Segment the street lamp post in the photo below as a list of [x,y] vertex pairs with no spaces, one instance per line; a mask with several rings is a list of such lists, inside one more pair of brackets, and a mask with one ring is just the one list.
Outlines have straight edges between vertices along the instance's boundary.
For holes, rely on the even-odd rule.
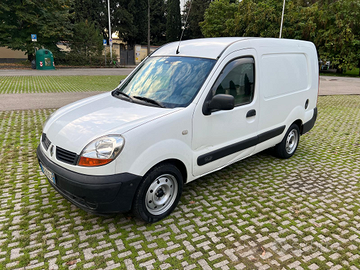
[[112,38],[111,29],[110,14],[110,0],[108,0],[108,14],[109,30],[109,37],[110,53],[110,61],[112,61]]
[[282,13],[281,22],[280,31],[279,38],[283,37],[282,36],[282,31],[283,25],[283,21],[285,6],[285,0],[283,1],[283,5]]

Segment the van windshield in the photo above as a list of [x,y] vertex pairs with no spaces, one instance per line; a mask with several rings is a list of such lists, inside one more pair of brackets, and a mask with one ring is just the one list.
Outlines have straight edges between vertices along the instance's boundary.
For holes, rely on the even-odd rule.
[[124,86],[117,90],[131,98],[134,102],[141,101],[141,103],[148,102],[153,105],[157,103],[164,107],[171,108],[188,106],[197,94],[216,61],[211,59],[172,56],[170,57],[152,57],[147,59],[136,73],[128,81]]

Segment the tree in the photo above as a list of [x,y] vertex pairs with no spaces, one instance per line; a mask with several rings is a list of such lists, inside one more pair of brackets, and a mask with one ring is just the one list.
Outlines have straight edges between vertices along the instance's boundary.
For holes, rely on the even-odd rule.
[[148,1],[146,0],[136,0],[135,3],[135,8],[132,13],[134,17],[134,24],[137,30],[137,33],[134,39],[134,42],[138,44],[147,44],[147,35],[148,15],[148,11],[147,9],[148,5]]
[[209,7],[206,11],[204,15],[204,21],[200,23],[202,34],[206,37],[218,37],[231,36],[229,29],[229,25],[234,25],[235,14],[238,8],[238,5],[234,3],[230,3],[229,0],[217,0],[219,1],[214,1],[210,3]]
[[150,0],[150,24],[151,26],[150,31],[150,35],[151,43],[154,45],[162,45],[167,42],[166,41],[166,24],[165,9],[166,9],[164,0]]
[[294,38],[312,41],[316,45],[321,59],[331,61],[331,64],[337,66],[339,70],[355,68],[359,64],[360,58],[360,1],[344,0],[323,0],[321,1],[313,1],[313,4],[309,4],[300,6],[295,6],[289,7],[291,12],[288,20],[290,25],[285,33],[285,37]]
[[175,41],[179,40],[181,32],[181,19],[180,8],[180,4],[179,0],[167,0],[167,11],[166,20],[167,18],[166,27],[166,38],[168,42]]
[[[112,32],[118,31],[119,35],[119,38],[130,44],[141,43],[146,42],[147,8],[147,0],[110,0],[110,19]],[[101,31],[105,39],[109,39],[108,12],[108,0],[74,0],[74,6],[75,22],[83,22],[85,21],[94,22],[95,26]]]
[[[202,38],[203,37],[199,23],[203,21],[204,19],[204,15],[205,11],[209,6],[211,2],[211,0],[194,0],[190,1],[187,1],[185,5],[185,9],[183,15],[183,19],[184,23],[185,21],[188,16],[187,26],[186,24],[186,29],[184,32],[184,39]],[[190,4],[191,4],[191,8],[190,8]]]
[[[111,26],[113,32],[117,31],[119,33],[119,37],[130,45],[147,43],[147,15],[148,0],[111,0],[110,6]],[[85,21],[94,22],[96,27],[102,32],[104,38],[108,38],[108,19],[107,0],[74,0],[73,11],[74,9],[74,22],[81,22]],[[165,27],[166,23],[165,12],[165,5],[164,0],[150,0],[151,13],[151,40],[156,44],[163,44],[165,37]]]
[[107,35],[104,30],[108,28],[107,7],[107,2],[100,0],[73,0],[74,23],[84,22],[86,21],[94,23],[95,27],[100,30],[104,37],[108,36]]
[[135,25],[135,18],[134,18],[137,9],[135,0],[120,0],[116,1],[111,1],[111,16],[112,30],[118,32],[121,39],[130,44],[135,44],[137,39],[138,31],[137,25]]
[[[283,3],[281,1],[271,0],[254,2],[250,0],[245,0],[239,4],[238,11],[235,16],[235,25],[242,23],[242,28],[235,29],[238,35],[247,36],[274,37],[278,37],[281,20],[281,16]],[[243,30],[243,33],[239,32]]]
[[360,59],[360,1],[344,0],[337,1],[334,1],[328,5],[324,15],[327,17],[317,16],[318,23],[317,36],[315,42],[320,45],[319,51],[321,56],[326,59],[339,66],[339,68],[349,69],[354,68],[359,65]]
[[[62,40],[66,40],[72,34],[71,29],[69,9],[71,0],[54,0],[50,1],[34,0],[2,0],[0,3],[0,21],[1,25],[0,32],[0,42],[1,46],[7,46],[12,49],[24,51],[28,56],[29,61],[33,59],[35,47],[43,47],[52,50],[55,54],[58,50],[56,43]],[[35,43],[31,41],[31,34],[37,34],[38,41]]]
[[[130,45],[139,44],[147,44],[148,10],[147,12],[148,0],[121,0],[116,2],[112,1],[112,25],[113,29],[119,32],[119,37],[121,38]],[[165,5],[164,0],[150,0],[150,6],[151,42],[154,44],[162,45],[165,41],[166,24],[165,11]]]
[[[329,61],[338,67],[347,69],[354,68],[360,64],[360,0],[311,0],[307,1],[301,0],[287,0],[283,28],[283,38],[308,40],[313,42],[317,48],[321,59]],[[232,3],[228,0],[218,0],[211,3],[205,13],[204,22],[200,23],[202,32],[206,37],[227,36],[278,37],[280,25],[282,5],[282,1],[268,0],[244,0],[238,3]]]
[[102,38],[103,38],[100,32],[95,25],[95,22],[83,21],[85,22],[80,22],[75,24],[73,29],[74,33],[73,37],[70,42],[70,46],[71,50],[68,54],[68,58],[72,63],[77,64],[91,64],[93,59],[97,60],[97,59],[101,54],[103,49]]

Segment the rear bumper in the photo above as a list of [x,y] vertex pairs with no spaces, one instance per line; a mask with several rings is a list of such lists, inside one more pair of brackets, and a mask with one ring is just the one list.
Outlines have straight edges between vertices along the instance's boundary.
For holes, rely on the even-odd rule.
[[307,122],[303,125],[301,134],[304,134],[311,130],[315,124],[317,117],[317,107],[315,107],[314,110],[312,119]]
[[72,203],[88,212],[98,214],[106,214],[127,212],[131,209],[134,196],[142,177],[140,176],[128,173],[123,173],[111,175],[98,176],[94,175],[86,175],[71,171],[56,164],[49,160],[42,152],[40,144],[37,149],[37,153],[38,161],[55,175],[55,183],[49,180],[49,183],[65,198]]

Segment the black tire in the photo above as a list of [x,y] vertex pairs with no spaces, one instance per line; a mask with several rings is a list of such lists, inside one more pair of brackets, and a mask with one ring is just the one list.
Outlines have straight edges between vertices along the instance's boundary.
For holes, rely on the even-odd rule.
[[300,131],[298,125],[294,124],[292,124],[286,133],[286,134],[281,142],[274,147],[274,155],[277,157],[284,159],[291,158],[289,157],[293,156],[299,144],[300,135]]
[[148,223],[154,223],[168,216],[174,209],[177,205],[180,199],[183,187],[183,178],[181,173],[177,167],[169,163],[165,163],[157,166],[144,176],[143,180],[138,189],[135,195],[133,206],[132,210],[135,216],[143,220]]

